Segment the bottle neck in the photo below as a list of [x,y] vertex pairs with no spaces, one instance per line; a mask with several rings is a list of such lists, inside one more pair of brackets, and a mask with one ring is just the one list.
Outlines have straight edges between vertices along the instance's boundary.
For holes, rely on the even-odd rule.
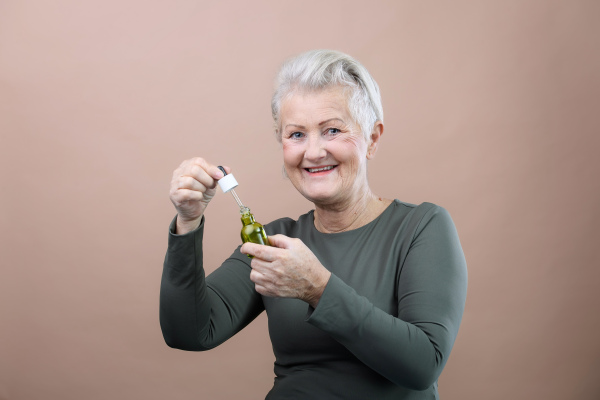
[[241,215],[241,220],[244,225],[247,225],[255,223],[254,215],[248,212]]

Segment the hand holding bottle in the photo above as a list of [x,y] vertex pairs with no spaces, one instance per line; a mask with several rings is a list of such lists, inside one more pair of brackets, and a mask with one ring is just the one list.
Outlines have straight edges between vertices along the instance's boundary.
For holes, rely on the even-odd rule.
[[264,296],[277,297],[297,298],[306,302],[315,309],[329,280],[331,274],[320,262],[311,250],[299,239],[278,234],[268,237],[271,247],[248,242],[242,245],[240,251],[244,254],[252,255],[250,279],[254,282],[256,291]]
[[[216,187],[218,179],[222,178],[223,174],[215,165],[211,164],[202,158],[196,157],[183,162],[173,173],[170,190],[170,199],[174,205],[178,213],[176,231],[177,234],[183,234],[192,231],[198,227],[207,205],[214,196],[216,192]],[[229,173],[230,169],[225,167],[226,171]]]

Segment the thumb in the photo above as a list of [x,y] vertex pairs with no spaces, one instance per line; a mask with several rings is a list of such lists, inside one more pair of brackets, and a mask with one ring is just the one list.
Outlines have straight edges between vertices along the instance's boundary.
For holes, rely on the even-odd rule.
[[269,243],[274,247],[286,249],[290,248],[294,239],[291,238],[281,234],[277,234],[268,237]]

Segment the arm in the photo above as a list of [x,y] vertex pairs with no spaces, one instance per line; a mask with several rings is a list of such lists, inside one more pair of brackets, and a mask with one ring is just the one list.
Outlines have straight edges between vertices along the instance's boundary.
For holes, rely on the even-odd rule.
[[239,249],[216,270],[206,278],[203,267],[203,256],[202,242],[204,223],[204,217],[198,228],[183,235],[175,235],[176,219],[171,223],[168,248],[164,263],[160,294],[160,323],[164,339],[169,346],[185,350],[201,351],[211,349],[224,342],[252,321],[264,308],[261,297],[254,289],[254,285],[249,278],[250,270],[247,257],[239,253]]
[[308,322],[328,333],[347,348],[366,365],[396,384],[416,390],[424,390],[436,381],[447,360],[457,334],[465,303],[467,282],[466,264],[455,227],[448,213],[439,206],[427,211],[420,220],[401,268],[397,283],[398,316],[392,316],[379,309],[333,274],[315,310],[309,309]]

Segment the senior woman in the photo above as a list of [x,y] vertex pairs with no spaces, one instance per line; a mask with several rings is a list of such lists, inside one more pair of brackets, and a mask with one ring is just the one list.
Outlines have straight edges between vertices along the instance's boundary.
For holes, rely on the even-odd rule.
[[275,382],[266,399],[438,399],[437,379],[447,361],[459,328],[465,302],[467,282],[466,264],[454,224],[445,209],[430,203],[416,205],[379,197],[368,187],[367,164],[375,155],[383,132],[383,114],[378,86],[363,65],[341,52],[318,50],[305,53],[287,61],[280,70],[271,106],[278,139],[282,144],[285,173],[298,192],[314,204],[314,209],[296,219],[282,218],[265,225],[271,247],[245,242],[219,268],[205,279],[202,242],[205,210],[216,191],[216,183],[223,175],[216,166],[201,158],[186,160],[174,171],[170,197],[178,213],[171,225],[161,287],[160,320],[166,344],[179,349],[201,351],[214,348],[234,335],[265,310],[275,357]]

